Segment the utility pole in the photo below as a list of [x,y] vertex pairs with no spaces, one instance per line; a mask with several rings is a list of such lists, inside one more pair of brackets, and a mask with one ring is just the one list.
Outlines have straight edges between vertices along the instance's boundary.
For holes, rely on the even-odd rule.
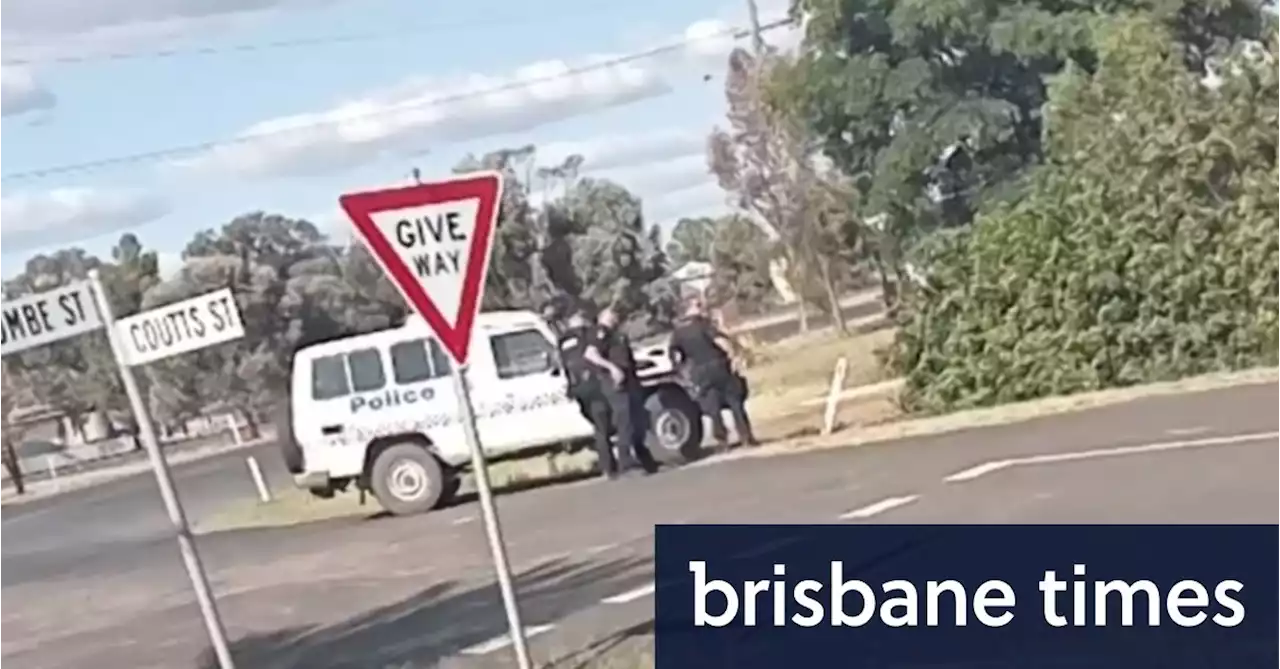
[[758,66],[762,62],[765,49],[765,44],[763,38],[762,30],[759,18],[759,12],[756,0],[746,0],[747,4],[750,27],[752,39],[753,51],[757,59]]

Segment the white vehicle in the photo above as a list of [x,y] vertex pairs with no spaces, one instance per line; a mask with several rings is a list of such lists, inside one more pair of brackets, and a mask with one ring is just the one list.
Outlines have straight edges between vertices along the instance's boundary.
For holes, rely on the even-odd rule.
[[[424,321],[413,317],[402,327],[315,344],[298,350],[293,358],[289,407],[278,432],[284,459],[297,485],[323,498],[354,484],[362,491],[371,491],[386,510],[397,515],[425,512],[447,501],[460,487],[460,474],[470,466],[470,455],[461,424],[448,359]],[[480,313],[473,331],[467,375],[481,443],[488,458],[495,460],[561,448],[578,448],[589,445],[593,430],[576,402],[569,398],[552,330],[542,318],[529,311]],[[649,447],[658,461],[676,464],[698,458],[702,448],[701,411],[675,377],[664,346],[651,346],[636,352],[649,418]]]

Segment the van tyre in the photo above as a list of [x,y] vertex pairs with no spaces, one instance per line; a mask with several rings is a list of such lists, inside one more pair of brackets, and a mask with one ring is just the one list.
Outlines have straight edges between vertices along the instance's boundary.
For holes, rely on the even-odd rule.
[[429,452],[421,446],[413,443],[403,443],[390,446],[379,453],[373,463],[370,474],[370,487],[382,507],[392,514],[399,516],[424,513],[436,507],[448,490],[448,478],[441,463]]
[[702,457],[703,428],[700,408],[681,387],[669,386],[657,389],[646,398],[645,408],[648,415],[649,427],[646,436],[646,444],[654,459],[663,464],[676,465],[692,462]]

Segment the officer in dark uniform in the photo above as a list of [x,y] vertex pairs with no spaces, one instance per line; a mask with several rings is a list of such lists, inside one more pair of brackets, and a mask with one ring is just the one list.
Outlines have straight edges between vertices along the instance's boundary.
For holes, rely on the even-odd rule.
[[596,330],[581,312],[574,312],[567,321],[564,330],[558,338],[561,360],[568,382],[569,396],[577,402],[583,415],[593,426],[593,437],[600,473],[608,478],[614,478],[617,474],[617,467],[610,440],[611,418],[610,406],[604,393],[601,376],[605,373],[587,361],[584,354],[591,345]]
[[585,353],[586,360],[608,374],[601,381],[608,402],[618,440],[617,459],[620,471],[626,472],[637,464],[647,473],[655,473],[659,467],[644,443],[647,429],[642,390],[637,375],[637,367],[629,339],[619,329],[619,315],[611,305],[600,312],[592,341]]
[[729,352],[733,347],[731,340],[717,329],[703,314],[701,302],[695,300],[689,302],[670,339],[669,352],[676,367],[684,370],[693,386],[696,398],[703,412],[710,420],[713,437],[721,449],[728,449],[728,434],[721,415],[723,408],[728,408],[732,416],[738,438],[742,444],[752,446],[757,444],[745,407],[747,389],[745,380],[735,372],[731,363]]

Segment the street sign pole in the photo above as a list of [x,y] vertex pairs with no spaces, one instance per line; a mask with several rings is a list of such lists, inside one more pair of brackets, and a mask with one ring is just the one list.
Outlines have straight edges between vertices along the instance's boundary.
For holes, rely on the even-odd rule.
[[452,360],[451,373],[460,418],[471,457],[472,468],[494,567],[509,626],[509,637],[520,669],[532,669],[511,571],[490,486],[485,455],[479,436],[466,373],[472,330],[481,303],[494,238],[504,179],[499,172],[479,172],[436,183],[422,183],[415,173],[415,186],[346,194],[339,200],[368,249],[406,301],[429,325]]
[[234,669],[235,665],[228,647],[225,632],[206,575],[183,509],[175,489],[167,462],[160,448],[151,417],[142,396],[131,366],[126,364],[113,313],[98,271],[90,270],[89,276],[96,305],[120,373],[139,431],[140,440],[150,459],[165,507],[174,527],[184,565],[193,587],[212,647],[221,669]]
[[465,436],[471,457],[472,469],[490,550],[509,627],[509,633],[519,669],[532,669],[531,661],[500,524],[494,503],[485,458],[479,437],[466,374],[466,366],[451,365],[453,383]]

